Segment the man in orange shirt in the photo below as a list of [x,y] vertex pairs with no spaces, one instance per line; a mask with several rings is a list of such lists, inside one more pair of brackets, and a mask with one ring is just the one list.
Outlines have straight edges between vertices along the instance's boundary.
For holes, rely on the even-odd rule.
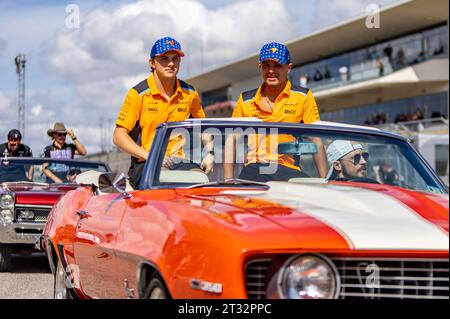
[[[123,151],[132,155],[130,168],[128,173],[131,186],[138,187],[143,169],[151,147],[157,127],[162,123],[167,122],[183,121],[189,118],[191,114],[196,118],[204,118],[205,114],[202,108],[199,95],[194,87],[176,78],[179,71],[181,59],[184,55],[180,45],[174,38],[166,37],[155,42],[152,48],[149,61],[152,71],[150,76],[129,90],[117,119],[113,139],[116,146]],[[212,170],[214,159],[212,152],[212,142],[205,145],[210,150],[200,165],[187,160],[177,164],[173,164],[173,157],[183,157],[182,147],[183,143],[183,136],[176,136],[170,139],[163,165],[166,169],[189,170],[200,169],[208,173]]]
[[[267,122],[312,123],[320,120],[317,105],[311,90],[300,86],[292,85],[288,78],[288,74],[292,68],[288,47],[278,43],[270,43],[263,46],[260,53],[259,65],[264,82],[259,88],[242,93],[234,109],[232,117],[255,117]],[[276,180],[287,180],[291,178],[302,176],[301,169],[296,165],[292,156],[278,155],[275,150],[268,149],[270,145],[260,145],[267,142],[256,141],[259,137],[249,136],[249,152],[246,159],[246,164],[239,177],[243,179],[247,179],[263,181]],[[325,178],[328,170],[326,155],[322,140],[318,138],[310,138],[317,146],[318,151],[313,157],[320,177]],[[260,168],[275,161],[279,165],[275,174],[261,174]],[[225,179],[233,177],[234,163],[225,163],[224,168]],[[234,145],[236,137],[235,135],[232,140],[228,141],[227,150],[235,149]],[[278,142],[289,142],[290,138],[286,136],[278,135]]]

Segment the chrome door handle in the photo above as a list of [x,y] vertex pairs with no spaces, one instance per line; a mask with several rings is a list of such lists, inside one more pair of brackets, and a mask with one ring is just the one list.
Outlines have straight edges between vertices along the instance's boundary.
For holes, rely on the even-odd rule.
[[91,216],[90,215],[87,211],[80,210],[82,211],[77,211],[76,214],[81,218],[79,219],[83,219]]

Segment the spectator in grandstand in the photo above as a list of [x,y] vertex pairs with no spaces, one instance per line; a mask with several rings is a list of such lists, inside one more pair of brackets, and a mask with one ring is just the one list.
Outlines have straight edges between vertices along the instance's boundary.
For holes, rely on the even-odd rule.
[[439,118],[443,117],[441,118],[445,118],[447,117],[440,112],[433,112],[432,111],[431,118]]
[[300,86],[306,87],[309,81],[309,78],[307,74],[302,74],[299,81],[300,82]]
[[400,47],[397,52],[396,55],[396,65],[399,67],[401,67],[405,65],[405,53],[402,47]]
[[330,79],[331,77],[331,72],[328,66],[326,66],[325,69],[324,78],[326,79]]
[[342,81],[347,81],[348,79],[348,67],[344,65],[343,65],[339,68],[339,72],[341,80]]
[[397,114],[397,115],[394,122],[395,123],[403,122],[407,120],[407,117],[405,113],[401,113]]
[[392,59],[393,49],[391,45],[389,43],[384,49],[384,53],[385,55],[388,59],[390,64],[392,64]]
[[323,78],[323,77],[322,73],[321,73],[319,68],[317,68],[314,75],[313,80],[318,82],[319,80],[320,82]]
[[379,77],[382,77],[384,74],[384,64],[382,62],[380,57],[377,57],[375,62],[376,66],[376,67],[379,71],[378,72]]

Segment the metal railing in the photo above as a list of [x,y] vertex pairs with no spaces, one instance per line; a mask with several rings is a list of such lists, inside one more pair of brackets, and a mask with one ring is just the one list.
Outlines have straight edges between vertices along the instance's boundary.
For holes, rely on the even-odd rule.
[[374,79],[391,74],[397,71],[418,63],[438,58],[448,58],[448,53],[444,53],[439,55],[429,56],[425,55],[419,59],[416,55],[406,56],[403,62],[399,63],[384,57],[380,59],[384,67],[382,74],[377,66],[376,60],[371,60],[348,66],[348,74],[343,74],[329,78],[325,78],[319,81],[310,80],[306,85],[307,87],[316,92],[347,85],[360,82]]
[[432,118],[412,121],[408,121],[395,123],[391,123],[379,125],[375,126],[381,130],[398,133],[409,136],[417,133],[424,132],[432,130],[444,130],[444,131],[449,129],[449,124],[448,119],[441,117],[437,118]]

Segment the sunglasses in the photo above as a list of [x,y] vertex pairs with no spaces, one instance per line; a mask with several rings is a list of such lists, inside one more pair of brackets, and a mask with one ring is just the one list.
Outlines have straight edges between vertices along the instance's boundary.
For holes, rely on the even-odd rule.
[[363,152],[362,154],[358,154],[354,155],[354,157],[350,159],[342,159],[340,160],[344,160],[348,161],[353,162],[354,165],[356,165],[360,163],[362,157],[367,162],[369,159],[369,153],[367,152]]
[[67,136],[67,133],[56,133],[56,135],[60,137],[65,136],[63,137]]

